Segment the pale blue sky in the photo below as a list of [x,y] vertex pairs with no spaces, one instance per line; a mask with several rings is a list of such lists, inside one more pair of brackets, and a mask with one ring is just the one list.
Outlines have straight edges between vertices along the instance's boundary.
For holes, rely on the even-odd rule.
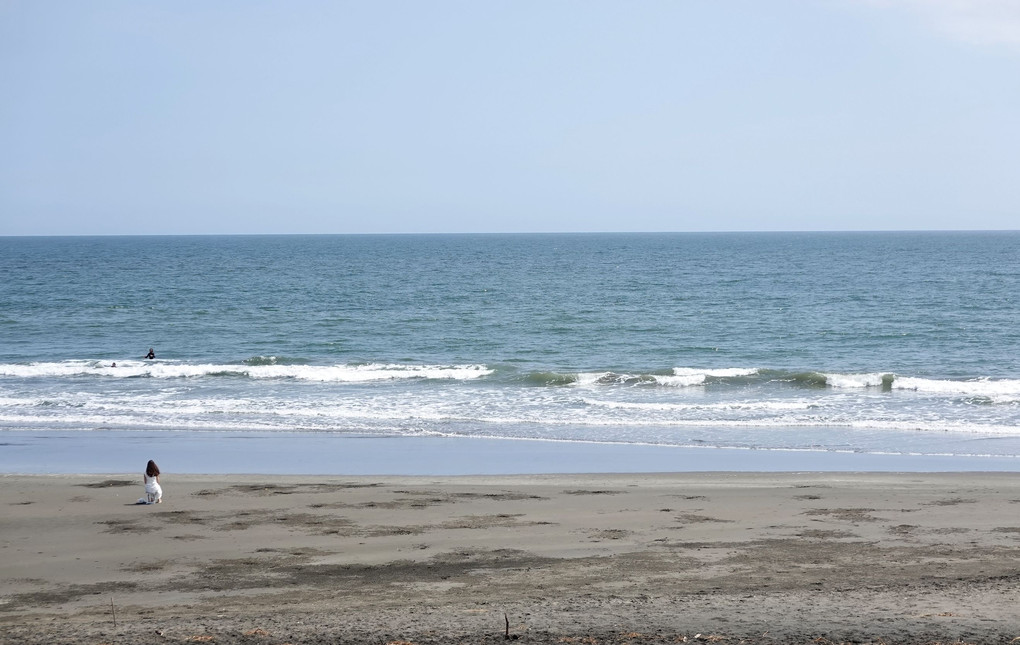
[[1020,223],[1020,4],[1015,0],[618,0],[386,1],[0,1],[0,235],[43,234],[310,233],[934,229],[1017,229]]

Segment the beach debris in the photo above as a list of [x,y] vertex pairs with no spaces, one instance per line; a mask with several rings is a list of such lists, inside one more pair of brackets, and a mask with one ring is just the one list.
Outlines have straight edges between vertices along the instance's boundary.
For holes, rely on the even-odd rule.
[[261,628],[256,628],[244,632],[244,636],[270,636],[271,633]]
[[520,637],[517,635],[510,635],[510,625],[507,613],[504,613],[505,629],[504,640],[516,640]]
[[214,637],[210,635],[194,635],[185,640],[199,642],[206,642],[213,641]]

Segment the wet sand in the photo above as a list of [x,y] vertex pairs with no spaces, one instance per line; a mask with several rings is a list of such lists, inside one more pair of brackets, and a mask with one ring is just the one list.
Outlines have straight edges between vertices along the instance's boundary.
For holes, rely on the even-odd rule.
[[678,474],[433,477],[352,477],[163,475],[164,504],[135,506],[142,494],[141,475],[0,475],[0,643],[315,643],[444,644],[505,642],[601,644],[606,643],[1008,643],[1020,636],[1020,475],[1009,473],[811,473],[686,473]]

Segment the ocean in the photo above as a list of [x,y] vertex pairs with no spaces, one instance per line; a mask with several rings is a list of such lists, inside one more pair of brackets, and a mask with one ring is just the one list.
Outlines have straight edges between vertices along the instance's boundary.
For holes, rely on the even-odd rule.
[[683,468],[746,468],[746,455],[798,454],[807,466],[840,455],[927,457],[970,468],[1020,469],[1020,232],[814,233],[15,237],[0,238],[0,472],[79,472],[116,468],[115,460],[158,449],[176,459],[178,472],[200,468],[242,472],[349,471],[363,461],[414,473],[442,460],[441,471],[486,471],[477,461],[515,454],[507,468],[553,471],[605,465],[564,463],[596,446],[606,460],[618,454],[630,469],[650,455],[684,454]]

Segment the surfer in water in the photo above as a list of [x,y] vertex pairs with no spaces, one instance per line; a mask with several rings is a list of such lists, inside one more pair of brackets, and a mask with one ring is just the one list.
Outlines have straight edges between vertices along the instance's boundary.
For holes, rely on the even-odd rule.
[[155,356],[153,348],[150,348],[147,354],[144,358],[149,359],[151,359],[150,360],[155,358]]

